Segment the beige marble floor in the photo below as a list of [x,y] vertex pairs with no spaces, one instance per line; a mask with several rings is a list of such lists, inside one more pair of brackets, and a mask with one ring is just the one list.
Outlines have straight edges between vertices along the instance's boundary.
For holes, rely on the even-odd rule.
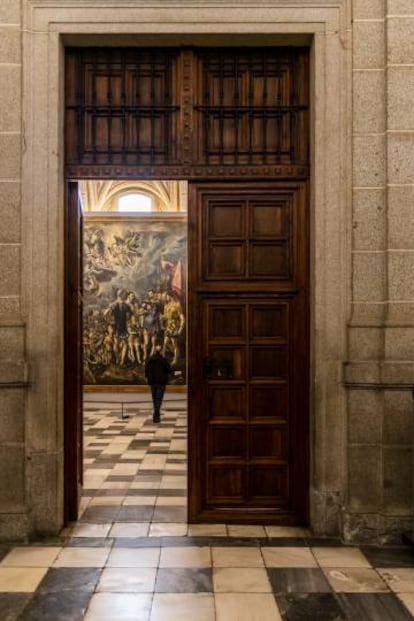
[[[108,407],[102,412],[92,410],[86,424],[85,471],[87,482],[80,521],[69,526],[54,540],[0,548],[0,621],[236,621],[407,621],[414,618],[414,552],[407,547],[385,548],[343,546],[339,540],[321,540],[305,529],[265,525],[187,524],[185,517],[186,492],[185,408],[165,412],[166,429],[164,434],[152,428],[145,412],[122,422]],[[126,430],[129,436],[119,436]]]

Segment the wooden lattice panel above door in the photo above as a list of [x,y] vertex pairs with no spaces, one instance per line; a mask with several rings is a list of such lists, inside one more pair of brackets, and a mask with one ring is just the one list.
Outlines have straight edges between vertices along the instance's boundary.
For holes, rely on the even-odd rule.
[[197,158],[200,162],[219,165],[284,164],[292,165],[307,162],[307,145],[303,141],[303,135],[307,133],[308,85],[306,56],[276,49],[248,50],[244,49],[230,50],[201,50],[196,53],[199,81],[195,99],[196,127],[199,148]]
[[108,166],[162,165],[177,162],[175,142],[178,111],[176,74],[178,51],[170,50],[168,54],[161,50],[125,49],[121,50],[102,49],[68,50],[66,68],[66,163],[98,166],[100,170]]
[[133,177],[162,178],[262,177],[306,178],[308,171],[308,139],[309,95],[307,50],[292,48],[262,48],[184,49],[172,48],[67,48],[66,53],[66,102],[65,121],[66,143],[66,173],[68,177],[123,178]]

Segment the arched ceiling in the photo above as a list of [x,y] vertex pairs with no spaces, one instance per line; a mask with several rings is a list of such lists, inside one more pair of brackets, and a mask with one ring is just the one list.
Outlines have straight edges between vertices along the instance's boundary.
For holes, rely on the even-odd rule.
[[182,212],[187,210],[187,181],[181,181],[172,180],[162,181],[144,180],[100,181],[80,181],[80,189],[82,196],[85,211],[103,212],[116,210],[117,200],[118,196],[128,193],[143,193],[149,195],[154,198],[154,209],[161,212],[168,211]]

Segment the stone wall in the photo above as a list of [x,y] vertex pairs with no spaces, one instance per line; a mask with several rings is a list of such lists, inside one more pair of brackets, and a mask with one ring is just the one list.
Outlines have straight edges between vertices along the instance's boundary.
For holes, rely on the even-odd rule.
[[414,3],[410,0],[331,0],[216,1],[213,15],[206,0],[199,9],[184,0],[176,0],[181,7],[169,16],[167,2],[122,1],[115,16],[112,2],[80,0],[0,0],[0,204],[0,539],[57,532],[62,523],[63,392],[62,387],[62,239],[63,187],[61,106],[63,97],[60,36],[73,37],[97,33],[101,45],[107,36],[129,36],[143,29],[146,33],[203,32],[220,34],[255,33],[255,44],[260,44],[260,36],[307,34],[312,39],[315,96],[314,109],[312,192],[313,296],[311,525],[320,535],[340,532],[347,541],[397,540],[412,521],[412,481],[413,401],[408,386],[414,382],[414,51]]
[[22,133],[22,96],[21,11],[20,2],[11,0],[0,0],[0,82],[2,86],[0,95],[0,307],[0,538],[19,537],[28,530],[28,513],[26,503],[25,434],[25,397],[26,389],[25,340],[21,298],[22,276],[21,254],[22,246],[21,217],[21,160],[23,140]]
[[401,540],[401,532],[410,529],[413,514],[412,493],[412,458],[414,406],[410,388],[414,381],[414,99],[414,4],[409,0],[354,0],[353,45],[353,229],[352,316],[349,327],[349,364],[345,365],[345,380],[351,384],[348,396],[348,486],[343,518],[343,531],[346,541],[372,540],[387,541]]

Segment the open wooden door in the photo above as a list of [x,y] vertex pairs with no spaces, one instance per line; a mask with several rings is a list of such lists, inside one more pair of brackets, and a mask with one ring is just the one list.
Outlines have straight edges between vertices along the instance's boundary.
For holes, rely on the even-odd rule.
[[190,260],[189,289],[189,520],[196,521],[295,524],[305,524],[307,520],[308,488],[308,419],[309,364],[307,186],[305,181],[267,183],[210,183],[190,184],[189,201],[189,252]]
[[83,369],[82,352],[82,285],[83,279],[82,206],[77,182],[68,182],[66,189],[65,220],[65,304],[64,315],[65,337],[64,372],[64,512],[65,522],[77,520],[78,515],[78,509],[83,478],[83,399],[82,376]]

